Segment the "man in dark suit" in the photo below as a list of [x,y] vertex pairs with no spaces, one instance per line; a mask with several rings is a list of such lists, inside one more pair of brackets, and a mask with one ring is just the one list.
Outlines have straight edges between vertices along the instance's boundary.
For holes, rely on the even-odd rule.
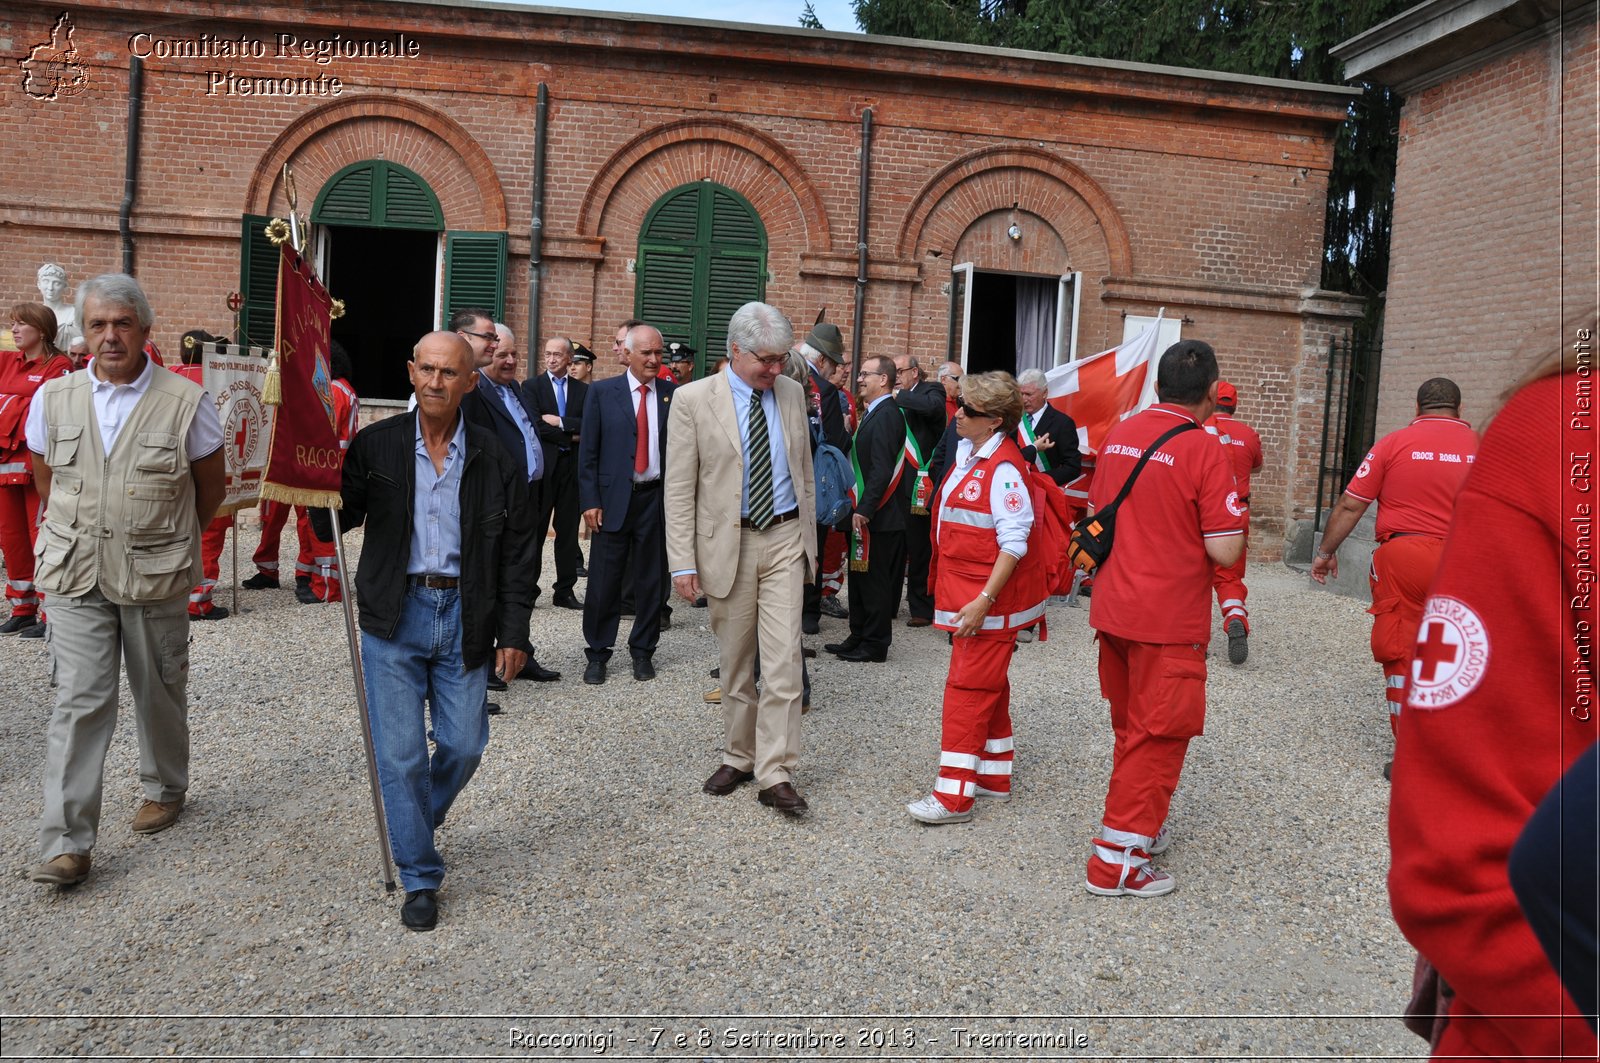
[[[526,479],[527,491],[524,501],[528,509],[527,521],[531,523],[538,509],[541,484],[545,463],[534,430],[535,415],[528,405],[516,377],[518,358],[514,334],[504,324],[495,324],[499,342],[488,353],[489,362],[477,369],[479,379],[475,387],[463,396],[460,409],[467,422],[492,430],[512,462]],[[542,682],[559,680],[560,673],[543,667],[536,661],[531,645],[525,663],[518,673],[519,678]],[[506,690],[506,680],[490,671],[488,690]],[[500,714],[500,706],[490,702],[490,714]]]
[[1079,476],[1081,469],[1081,459],[1077,427],[1071,417],[1049,404],[1047,379],[1041,370],[1031,369],[1019,374],[1018,381],[1024,408],[1024,415],[1016,433],[1016,440],[1025,458],[1047,474],[1056,484],[1063,487]]
[[654,679],[653,655],[659,639],[666,566],[662,487],[668,406],[675,385],[658,377],[664,345],[658,329],[638,324],[626,334],[627,373],[598,381],[588,390],[579,450],[578,489],[583,518],[592,535],[583,628],[588,662],[583,681],[596,685],[604,682],[621,615],[620,594],[624,562],[632,554],[635,614],[628,642],[636,681]]
[[856,662],[885,662],[892,637],[892,620],[898,610],[904,578],[906,530],[913,476],[905,469],[903,455],[906,437],[906,418],[890,396],[896,372],[892,359],[880,356],[864,360],[858,376],[858,396],[864,413],[854,441],[854,453],[860,472],[860,485],[850,521],[857,543],[864,533],[868,540],[867,569],[859,572],[853,556],[849,576],[849,607],[850,635],[844,642],[824,646],[842,660]]
[[[844,360],[842,334],[835,324],[819,321],[798,348],[809,364],[809,379],[816,396],[811,418],[819,423],[823,439],[848,455],[851,447],[851,438],[844,419],[843,408],[838,389],[829,379]],[[802,629],[805,634],[817,634],[820,629],[820,616],[824,610],[822,588],[826,566],[820,562],[827,556],[826,546],[829,533],[835,530],[823,525],[817,525],[818,555],[815,578],[804,590]],[[830,614],[842,618],[844,614],[836,600],[829,598]],[[842,535],[847,529],[847,525],[839,530]]]
[[556,531],[555,554],[556,575],[551,598],[558,608],[583,609],[574,592],[581,557],[578,544],[578,518],[577,463],[584,405],[589,385],[570,378],[569,369],[575,352],[572,342],[564,337],[553,337],[544,343],[544,371],[531,376],[523,385],[525,402],[535,411],[534,423],[543,453],[545,473],[534,530],[540,547],[534,563],[534,597],[538,596],[544,543],[553,519]]
[[[904,353],[895,357],[896,377],[893,394],[896,404],[901,408],[925,466],[930,462],[935,448],[947,423],[944,387],[926,379],[915,357]],[[925,627],[931,625],[933,617],[933,600],[927,589],[928,572],[931,554],[931,518],[929,510],[933,504],[934,485],[930,479],[926,487],[927,505],[922,513],[909,512],[907,527],[907,601],[910,627]],[[919,486],[914,480],[912,487],[913,504]]]

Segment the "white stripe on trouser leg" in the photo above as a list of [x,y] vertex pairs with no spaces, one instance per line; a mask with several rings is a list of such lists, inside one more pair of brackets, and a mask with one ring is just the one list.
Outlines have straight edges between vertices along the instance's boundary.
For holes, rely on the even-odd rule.
[[1243,611],[1245,602],[1240,599],[1228,599],[1221,602],[1221,607],[1225,613],[1231,610]]
[[992,754],[997,753],[1010,752],[1014,750],[1014,740],[1012,736],[990,739],[985,742],[984,752]]
[[297,575],[303,575],[308,576],[312,574],[315,570],[312,565],[301,562],[297,560],[295,567]]
[[1402,703],[1394,700],[1387,701],[1390,715],[1395,716],[1401,715],[1402,709]]
[[961,769],[977,771],[980,762],[978,755],[941,751],[940,760],[940,766]]
[[1390,688],[1404,688],[1406,680],[1403,675],[1386,676],[1386,686]]
[[275,561],[268,562],[263,560],[262,562],[256,562],[256,566],[259,571],[276,577],[279,569],[279,564]]
[[[1118,830],[1102,825],[1099,840],[1121,849],[1134,848],[1147,849],[1153,842],[1152,838],[1136,833]],[[1102,845],[1096,848],[1104,848]]]
[[973,797],[975,793],[975,784],[970,781],[963,781],[941,777],[935,780],[933,789],[935,793],[941,793],[964,797]]
[[1012,775],[1013,760],[980,760],[976,772],[981,776]]

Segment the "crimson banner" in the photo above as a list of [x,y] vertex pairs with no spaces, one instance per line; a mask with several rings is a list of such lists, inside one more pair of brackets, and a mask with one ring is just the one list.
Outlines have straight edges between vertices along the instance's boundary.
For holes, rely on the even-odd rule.
[[[302,506],[339,507],[343,453],[338,440],[329,361],[330,297],[306,260],[285,242],[281,247],[277,313],[278,348],[276,362],[280,400],[275,416],[270,448],[260,490],[261,498]],[[274,387],[269,379],[267,402],[271,402]]]

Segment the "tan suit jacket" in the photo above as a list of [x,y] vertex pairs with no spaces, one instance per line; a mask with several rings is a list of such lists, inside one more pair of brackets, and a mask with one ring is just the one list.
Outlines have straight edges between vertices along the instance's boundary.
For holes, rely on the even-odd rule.
[[[731,369],[680,387],[674,394],[668,425],[668,450],[673,459],[666,466],[664,499],[669,573],[695,569],[705,595],[722,598],[730,592],[737,572],[744,470],[743,444],[727,374]],[[774,386],[784,438],[784,447],[797,501],[807,568],[805,579],[812,579],[817,551],[815,520],[815,490],[804,387],[788,377],[778,377]]]

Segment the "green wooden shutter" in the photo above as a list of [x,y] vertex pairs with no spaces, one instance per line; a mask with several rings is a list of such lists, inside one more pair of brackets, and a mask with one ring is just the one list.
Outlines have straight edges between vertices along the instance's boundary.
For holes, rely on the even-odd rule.
[[323,186],[314,205],[311,220],[317,224],[364,225],[383,228],[402,228],[441,231],[444,227],[442,212],[438,199],[421,176],[401,165],[383,160],[365,160],[343,167]]
[[477,232],[451,231],[446,234],[445,281],[443,319],[447,320],[456,310],[466,307],[477,307],[492,310],[496,321],[504,320],[505,292],[505,279],[507,267],[507,234],[503,232]]
[[240,344],[270,347],[275,346],[277,283],[281,252],[266,237],[265,228],[270,218],[247,214],[242,217],[240,275],[239,290],[243,300],[239,320]]
[[709,358],[726,351],[728,321],[736,310],[747,302],[760,299],[764,291],[763,267],[759,256],[724,253],[710,258],[707,288],[707,311],[703,350]]

